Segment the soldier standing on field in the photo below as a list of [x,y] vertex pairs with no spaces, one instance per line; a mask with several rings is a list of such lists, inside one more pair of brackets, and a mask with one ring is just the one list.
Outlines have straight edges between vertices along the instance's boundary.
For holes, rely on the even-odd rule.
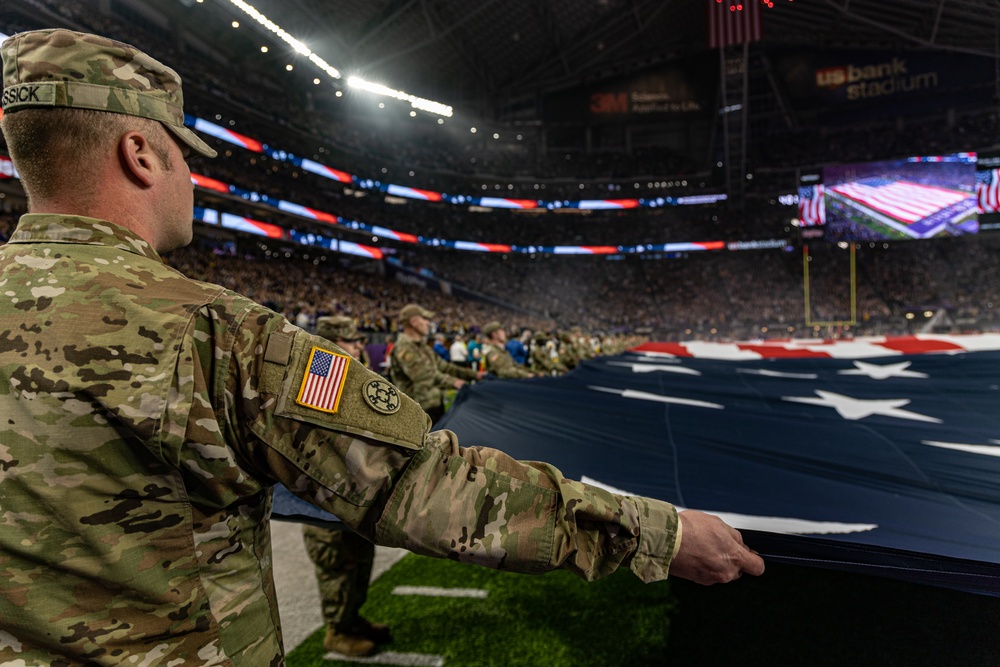
[[486,325],[482,331],[484,336],[483,355],[486,371],[500,378],[511,379],[535,377],[534,373],[516,363],[504,346],[507,338],[505,329],[498,322],[494,321]]
[[558,352],[560,361],[569,371],[573,369],[579,364],[580,359],[573,341],[573,337],[569,331],[563,331],[558,334],[559,344]]
[[390,378],[399,390],[419,403],[435,423],[444,415],[444,393],[449,389],[459,389],[468,381],[481,379],[486,373],[458,366],[439,357],[426,342],[434,313],[416,304],[408,304],[401,309],[399,319],[404,329],[397,340],[390,358]]
[[545,376],[564,374],[567,370],[557,359],[553,357],[553,351],[550,347],[551,342],[544,331],[539,330],[535,332],[531,348],[529,362],[531,370],[537,374]]

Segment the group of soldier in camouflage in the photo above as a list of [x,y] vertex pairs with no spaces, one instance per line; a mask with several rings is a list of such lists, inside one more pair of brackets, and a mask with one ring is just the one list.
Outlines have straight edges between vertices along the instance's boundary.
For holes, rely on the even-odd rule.
[[177,73],[132,46],[98,36],[57,29],[16,34],[3,43],[3,132],[29,203],[0,258],[0,485],[0,665],[282,665],[284,655],[274,590],[269,523],[273,485],[280,482],[301,498],[335,515],[366,541],[524,574],[564,568],[592,580],[625,566],[647,583],[676,575],[709,585],[763,572],[764,564],[742,541],[740,534],[716,517],[644,497],[619,495],[565,478],[550,464],[517,461],[494,449],[460,446],[454,433],[430,430],[431,420],[417,403],[328,339],[300,330],[280,315],[230,290],[188,278],[164,264],[160,254],[191,242],[193,189],[185,158],[190,150],[212,158],[216,152],[184,125],[182,86]]

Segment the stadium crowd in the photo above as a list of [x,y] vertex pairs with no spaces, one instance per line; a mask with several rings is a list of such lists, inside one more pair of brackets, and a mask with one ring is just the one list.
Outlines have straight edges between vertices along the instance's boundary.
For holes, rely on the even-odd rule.
[[[808,321],[844,321],[851,318],[845,252],[835,247],[812,246],[810,313],[805,316],[802,259],[789,224],[795,209],[775,203],[777,195],[794,187],[790,171],[835,156],[838,162],[989,146],[999,121],[995,110],[909,118],[752,137],[752,162],[759,171],[744,207],[696,206],[583,214],[470,212],[466,207],[387,199],[377,193],[360,193],[289,164],[212,139],[221,156],[211,161],[192,159],[192,172],[362,222],[424,237],[521,245],[632,245],[717,240],[790,239],[790,252],[775,250],[692,253],[673,259],[492,255],[446,251],[371,239],[351,230],[302,220],[236,197],[198,190],[196,203],[299,229],[381,246],[399,261],[491,298],[492,302],[414,291],[375,270],[350,270],[335,259],[321,261],[300,247],[276,254],[263,252],[253,240],[177,252],[168,260],[191,275],[233,287],[302,322],[324,314],[347,314],[368,332],[394,332],[393,312],[415,297],[439,313],[443,332],[466,332],[496,318],[511,328],[551,329],[579,325],[591,330],[643,331],[664,338],[706,337],[732,339],[803,333]],[[268,95],[279,83],[246,61],[221,62],[188,43],[183,54],[166,29],[115,5],[110,12],[95,12],[80,0],[12,0],[0,8],[0,30],[9,32],[40,27],[58,17],[80,28],[143,43],[155,56],[175,64],[189,83],[187,111],[274,145],[365,177],[430,189],[509,197],[558,198],[649,196],[648,182],[632,193],[621,182],[660,175],[653,193],[675,195],[719,186],[681,155],[638,147],[631,156],[615,152],[547,151],[538,133],[525,131],[524,140],[494,141],[484,133],[448,132],[435,125],[413,124],[402,130],[355,122],[333,103],[333,89],[291,85],[286,95]],[[912,243],[860,245],[856,297],[858,323],[849,333],[902,333],[915,330],[922,320],[906,314],[946,308],[959,329],[994,328],[992,297],[999,277],[991,258],[998,242],[983,234],[977,238],[942,239]],[[8,196],[0,220],[0,235],[6,236],[19,205]],[[813,333],[845,332],[820,328]]]

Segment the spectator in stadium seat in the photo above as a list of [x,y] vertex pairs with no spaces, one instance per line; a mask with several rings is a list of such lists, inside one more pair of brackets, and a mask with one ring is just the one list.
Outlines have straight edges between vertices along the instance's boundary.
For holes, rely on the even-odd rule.
[[482,367],[482,337],[481,333],[476,333],[471,336],[468,342],[469,362],[471,366],[474,370],[480,370]]
[[526,346],[531,340],[531,330],[524,330],[519,338],[511,338],[507,341],[505,346],[506,350],[517,364],[521,366],[526,366],[528,357],[528,351]]
[[644,581],[664,580],[669,573],[710,585],[764,572],[762,562],[721,519],[646,498],[616,495],[565,478],[551,465],[516,461],[494,449],[461,447],[451,431],[429,431],[430,421],[417,404],[326,340],[297,328],[281,316],[225,288],[189,279],[162,263],[161,254],[191,242],[193,193],[185,153],[215,153],[183,123],[183,98],[177,73],[133,47],[101,37],[61,29],[19,33],[3,42],[3,134],[28,196],[29,210],[0,252],[0,279],[18,307],[0,309],[0,331],[14,352],[0,356],[3,528],[0,532],[0,599],[5,600],[1,664],[154,664],[279,665],[284,659],[273,584],[269,524],[272,486],[278,481],[369,539],[423,553],[515,571],[540,572],[562,567],[592,580],[626,565]]
[[446,361],[450,361],[450,352],[446,344],[446,339],[444,334],[439,333],[434,336],[433,350],[440,358]]
[[408,304],[401,309],[399,317],[403,330],[397,340],[390,358],[390,378],[400,391],[417,401],[435,423],[444,415],[444,391],[451,389],[460,389],[466,382],[482,378],[484,374],[452,364],[436,355],[426,342],[434,313],[416,304]]
[[464,336],[461,334],[456,334],[449,350],[451,364],[452,363],[459,366],[465,367],[469,366],[468,349],[466,345]]

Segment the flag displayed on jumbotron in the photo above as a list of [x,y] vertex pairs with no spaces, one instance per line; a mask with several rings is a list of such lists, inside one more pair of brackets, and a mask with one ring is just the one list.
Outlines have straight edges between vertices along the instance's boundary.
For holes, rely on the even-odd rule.
[[989,169],[976,172],[976,187],[978,206],[978,212],[981,214],[996,213],[1000,212],[1000,169]]
[[825,224],[826,220],[825,214],[824,191],[824,185],[815,185],[813,186],[800,186],[799,191],[798,216],[802,226],[816,226]]
[[753,41],[760,41],[762,36],[760,0],[708,0],[708,44],[710,48],[723,47]]
[[336,413],[350,360],[347,356],[313,346],[307,370],[302,381],[299,394],[296,400],[298,404],[325,412]]

